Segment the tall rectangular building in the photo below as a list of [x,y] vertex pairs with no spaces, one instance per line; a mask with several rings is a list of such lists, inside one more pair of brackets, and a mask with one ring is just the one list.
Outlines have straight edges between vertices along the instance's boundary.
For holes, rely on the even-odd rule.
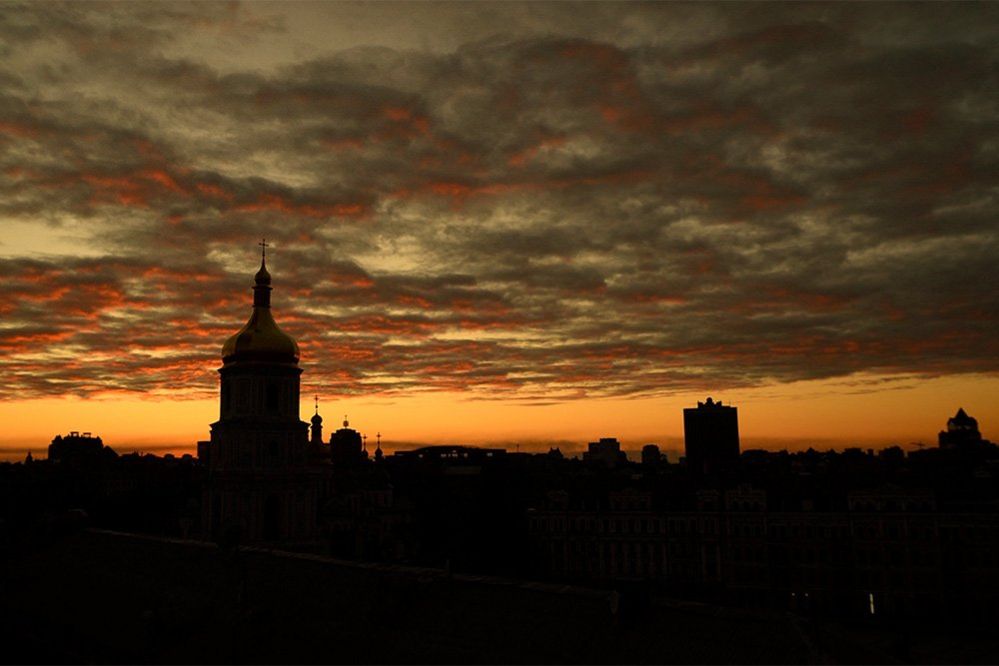
[[736,462],[740,454],[737,408],[730,406],[723,406],[721,401],[715,402],[710,397],[704,402],[698,402],[697,408],[684,408],[685,455],[688,468],[696,473],[715,470]]

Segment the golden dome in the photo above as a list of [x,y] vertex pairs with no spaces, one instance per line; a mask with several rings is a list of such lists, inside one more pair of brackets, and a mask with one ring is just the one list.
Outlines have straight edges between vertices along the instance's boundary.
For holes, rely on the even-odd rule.
[[300,356],[298,345],[294,339],[280,330],[271,313],[270,304],[271,279],[263,260],[261,266],[255,277],[253,312],[248,322],[225,342],[222,349],[223,363],[242,361],[255,361],[297,364]]

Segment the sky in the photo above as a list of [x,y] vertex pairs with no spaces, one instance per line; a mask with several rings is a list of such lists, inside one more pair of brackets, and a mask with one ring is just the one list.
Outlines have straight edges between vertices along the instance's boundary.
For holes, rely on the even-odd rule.
[[261,238],[266,237],[276,320],[302,347],[304,418],[316,393],[329,428],[346,414],[366,434],[382,433],[388,448],[443,441],[575,450],[600,436],[617,436],[628,449],[651,441],[682,449],[682,409],[710,396],[738,406],[744,448],[931,443],[960,405],[979,420],[985,437],[999,438],[999,300],[993,276],[999,254],[999,5],[984,3],[189,3],[0,3],[0,420],[0,458],[43,448],[55,434],[90,430],[117,448],[190,451],[216,418],[221,344],[248,319]]

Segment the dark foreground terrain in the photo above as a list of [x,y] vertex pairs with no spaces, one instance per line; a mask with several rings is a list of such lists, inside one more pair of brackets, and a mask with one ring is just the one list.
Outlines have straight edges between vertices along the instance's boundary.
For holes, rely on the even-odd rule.
[[253,548],[221,549],[217,545],[93,530],[72,529],[25,545],[4,547],[0,594],[0,661],[7,663],[996,663],[999,641],[988,632],[940,632],[922,627],[844,626],[787,614],[645,599],[641,595],[457,574],[434,569],[356,563],[315,556]]
[[802,632],[788,616],[741,612],[691,604],[642,603],[604,591],[459,575],[438,570],[351,563],[313,556],[244,548],[224,552],[214,545],[95,531],[78,531],[33,548],[9,552],[0,605],[5,662],[288,663],[695,663],[802,663],[820,661]]

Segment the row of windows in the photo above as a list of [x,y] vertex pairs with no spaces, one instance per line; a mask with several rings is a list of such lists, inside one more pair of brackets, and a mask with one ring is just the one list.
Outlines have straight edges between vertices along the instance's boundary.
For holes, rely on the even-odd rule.
[[[766,546],[762,544],[738,544],[725,547],[726,559],[738,562],[766,563],[771,562],[782,567],[795,566],[846,566],[852,564],[864,567],[935,567],[936,557],[935,552],[925,549],[907,549],[900,546],[891,546],[886,548],[868,547],[850,548],[848,541],[838,545],[817,547],[811,546]],[[600,549],[635,547],[634,543],[605,541],[594,539],[554,539],[548,542],[551,548],[567,548],[574,551],[595,552]],[[699,559],[703,553],[714,552],[711,546],[706,549],[697,541],[650,542],[650,546],[665,547],[671,558]],[[999,566],[999,552],[989,550],[961,551],[961,562],[973,566]]]
[[965,525],[961,526],[949,525],[940,525],[940,538],[946,541],[984,541],[999,542],[999,525]]
[[[677,558],[671,553],[668,557],[663,553],[659,544],[645,543],[622,544],[597,542],[583,546],[577,542],[571,546],[566,542],[551,542],[547,551],[549,568],[556,573],[583,575],[587,574],[596,577],[636,576],[645,577],[671,577],[688,580],[701,579],[706,572],[699,558]],[[710,578],[716,578],[717,574],[709,562],[707,569]]]
[[[929,587],[937,584],[936,555],[924,549],[907,550],[900,547],[827,550],[823,548],[793,547],[769,550],[761,546],[739,546],[727,550],[721,561],[733,566],[736,583],[746,584],[763,577],[768,564],[777,564],[789,582],[832,588],[853,584],[878,589],[905,587],[907,579],[917,586]],[[617,542],[571,539],[550,541],[546,544],[551,566],[557,572],[610,576],[623,575],[679,575],[681,571],[696,572],[700,577],[702,566],[714,571],[717,551],[689,542]],[[964,566],[999,568],[999,551],[983,550],[955,552]],[[845,567],[851,563],[861,568],[855,569]]]
[[849,528],[846,524],[832,525],[821,525],[794,523],[788,524],[770,524],[767,531],[769,537],[782,540],[790,538],[795,539],[803,538],[808,539],[824,538],[829,539],[837,539],[844,538],[849,535]]
[[297,405],[298,394],[295,389],[296,384],[285,381],[274,380],[268,381],[264,384],[261,392],[260,381],[254,378],[241,377],[223,380],[221,390],[222,409],[224,414],[257,412],[261,411],[266,414],[276,415],[287,411],[287,405]]
[[623,543],[591,542],[584,544],[578,541],[572,542],[561,542],[549,543],[549,564],[555,572],[599,575],[604,577],[617,575],[632,576],[659,575],[664,573],[665,560],[661,544],[649,543]]
[[[716,533],[716,521],[709,519],[614,518],[570,518],[555,517],[533,519],[531,526],[533,530],[552,531],[614,533],[655,533],[675,535],[702,534],[709,535]],[[829,539],[842,539],[851,535],[849,525],[826,525],[776,524],[766,529],[767,536],[776,539],[822,538]],[[878,523],[854,526],[853,535],[862,538],[882,538],[897,539],[903,536],[902,528],[895,524],[888,524],[881,527]],[[727,525],[727,535],[743,537],[762,537],[765,530],[763,523],[748,523],[734,522]],[[932,538],[933,533],[931,528],[920,528],[917,538]]]
[[646,511],[650,510],[650,500],[646,499],[642,500],[620,500],[622,499],[611,498],[610,502],[611,510],[614,511]]
[[548,532],[593,533],[650,534],[691,535],[701,534],[712,535],[716,533],[716,522],[710,519],[672,519],[650,518],[584,518],[542,517],[530,519],[530,528],[534,531]]
[[[921,519],[915,522],[905,521],[860,521],[849,523],[819,525],[811,522],[771,522],[765,528],[763,522],[724,521],[727,535],[739,537],[767,537],[774,540],[815,539],[838,540],[850,538],[878,540],[899,540],[904,539],[928,541],[938,538],[946,542],[964,541],[999,542],[999,526],[942,526],[938,529]],[[613,518],[552,516],[531,518],[531,530],[545,532],[650,534],[691,535],[715,535],[718,521],[710,518],[611,517]]]
[[761,501],[746,501],[736,500],[734,501],[729,501],[726,503],[728,511],[745,512],[752,511],[756,512],[765,510],[765,502]]
[[281,464],[285,461],[287,453],[275,439],[264,441],[250,442],[244,441],[232,442],[217,448],[221,458],[221,462],[228,466],[249,467],[269,467]]
[[777,563],[783,565],[790,565],[811,566],[817,564],[845,564],[850,560],[848,548],[813,547],[805,546],[779,546],[772,548],[772,559]]
[[665,521],[660,519],[624,518],[603,519],[595,518],[536,518],[531,520],[531,529],[536,531],[585,532],[624,533],[665,533]]
[[925,499],[913,500],[892,500],[872,501],[856,500],[850,502],[850,510],[858,512],[926,512],[933,511],[935,507],[933,500],[929,498]]

